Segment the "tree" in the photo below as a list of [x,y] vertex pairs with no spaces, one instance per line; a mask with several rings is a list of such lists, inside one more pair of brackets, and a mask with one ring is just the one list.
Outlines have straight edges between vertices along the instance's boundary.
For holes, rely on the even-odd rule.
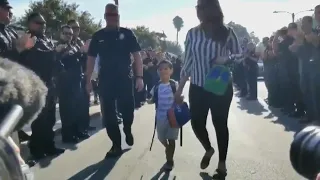
[[257,37],[256,37],[254,32],[251,32],[249,35],[252,42],[255,42],[253,43],[258,44],[260,41],[261,40]]
[[138,42],[143,50],[151,47],[152,49],[156,49],[160,50],[164,52],[170,52],[178,55],[182,53],[182,49],[180,45],[172,41],[167,41],[166,38],[167,37],[165,33],[163,31],[162,33],[158,32],[150,31],[149,28],[148,28],[144,26],[138,26],[136,27],[131,29],[134,33],[136,37]]
[[177,45],[179,41],[178,42],[179,38],[179,33],[181,30],[184,24],[184,23],[183,19],[179,16],[175,16],[173,19],[173,23],[175,28],[177,32],[176,37],[176,39]]
[[181,44],[178,44],[172,41],[166,41],[166,52],[168,52],[172,53],[176,55],[181,55],[182,53],[182,49],[180,45]]
[[243,26],[232,21],[230,21],[227,25],[232,28],[239,39],[241,42],[244,38],[248,38],[247,39],[252,41],[253,42],[258,43],[260,42],[259,38],[255,36],[254,32],[252,32],[249,34],[246,28]]
[[38,12],[42,14],[47,23],[47,34],[52,36],[54,38],[59,38],[59,32],[61,25],[66,24],[68,20],[73,19],[79,20],[79,22],[81,29],[80,37],[85,39],[93,33],[101,28],[101,23],[96,23],[89,12],[79,12],[78,9],[79,5],[75,3],[68,3],[63,0],[42,0],[40,1],[35,1],[30,3],[29,8],[25,13],[23,17],[20,18],[19,23],[20,25],[24,26],[26,25],[27,17],[33,12]]
[[231,27],[231,29],[232,27],[239,40],[243,40],[245,38],[249,39],[250,37],[250,36],[246,28],[239,24],[234,23],[236,22],[230,21],[227,25]]
[[148,28],[144,26],[137,26],[137,27],[130,29],[133,31],[137,38],[138,42],[140,45],[142,49],[148,48],[150,47],[154,49],[160,46],[160,43],[157,37],[155,32],[150,31],[149,28]]

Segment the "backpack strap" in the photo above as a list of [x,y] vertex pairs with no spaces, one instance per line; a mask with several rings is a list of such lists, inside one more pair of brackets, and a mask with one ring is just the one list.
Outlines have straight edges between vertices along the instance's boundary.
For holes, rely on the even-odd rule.
[[159,85],[161,84],[160,80],[154,87],[153,95],[152,100],[154,104],[155,102],[155,108],[159,107],[158,106],[158,93]]
[[[170,80],[170,85],[172,89],[173,94],[175,94],[175,93],[177,89],[176,85],[176,81],[175,81],[171,79]],[[183,142],[182,144],[183,140],[183,129],[184,128],[180,127],[180,146],[182,146]]]
[[[153,95],[152,100],[154,104],[155,102],[155,109],[157,109],[158,105],[158,93],[159,85],[161,84],[160,80],[154,87],[153,91]],[[155,121],[153,135],[151,140],[150,149],[149,149],[151,152],[153,144],[156,130],[157,124],[156,118],[155,116],[154,123]]]
[[172,92],[174,95],[177,89],[176,85],[176,81],[175,81],[172,79],[169,80],[170,84],[170,85],[172,89]]

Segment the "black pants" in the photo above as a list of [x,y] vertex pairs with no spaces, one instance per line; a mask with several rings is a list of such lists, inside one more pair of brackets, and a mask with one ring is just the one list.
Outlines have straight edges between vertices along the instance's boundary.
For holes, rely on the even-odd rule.
[[225,161],[227,156],[229,137],[228,122],[228,118],[229,110],[233,95],[233,88],[231,83],[226,92],[225,95],[221,96],[216,95],[206,91],[203,88],[191,83],[189,91],[189,99],[191,115],[191,122],[193,130],[195,134],[205,149],[206,151],[211,149],[211,145],[206,128],[207,116],[210,108],[213,123],[216,133],[217,140],[219,152],[219,161]]
[[82,101],[82,97],[83,95],[81,87],[81,80],[80,75],[72,77],[72,73],[67,73],[59,79],[59,110],[61,119],[62,127],[61,132],[63,137],[69,137],[76,136],[79,131],[80,131],[79,120],[81,118],[81,114],[79,113],[83,112],[79,110],[79,105],[81,105]]
[[99,96],[98,80],[99,79],[94,79],[96,80],[91,80],[93,90],[92,88],[93,91],[94,99],[96,101],[97,101]]
[[249,96],[252,98],[257,98],[257,85],[258,71],[258,67],[259,66],[256,65],[248,67],[247,72],[246,78],[249,89]]
[[31,125],[32,134],[30,138],[30,143],[29,145],[31,154],[32,153],[42,153],[48,149],[54,148],[55,147],[54,142],[54,133],[53,128],[55,124],[56,120],[56,115],[55,117],[56,109],[56,103],[55,90],[52,85],[48,85],[48,93],[46,99],[46,104],[42,111],[37,118]]
[[[117,110],[121,113],[123,121],[123,127],[124,133],[131,133],[131,126],[133,122],[134,116],[134,103],[133,84],[132,79],[127,79],[116,83],[106,83],[101,80],[99,84],[100,94],[101,111],[103,118],[102,118],[109,137],[113,143],[114,146],[121,147],[121,135],[120,130],[118,125]],[[117,101],[117,107],[115,106]]]
[[81,111],[81,115],[79,119],[78,125],[80,133],[81,132],[87,132],[90,124],[90,114],[89,110],[90,106],[90,94],[87,93],[86,88],[86,77],[83,77],[81,84],[81,97],[80,95],[81,102],[79,105]]
[[238,63],[237,70],[237,83],[240,89],[241,95],[242,96],[243,96],[247,95],[248,91],[248,87],[246,81],[246,67],[242,64],[244,63],[240,63],[239,65]]

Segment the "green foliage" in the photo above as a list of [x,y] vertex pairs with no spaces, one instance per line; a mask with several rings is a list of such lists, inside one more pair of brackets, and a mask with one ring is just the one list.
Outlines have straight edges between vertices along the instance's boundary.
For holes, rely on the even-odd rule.
[[252,43],[253,41],[256,45],[257,44],[261,41],[260,40],[258,37],[256,37],[254,32],[252,32],[249,34],[251,41],[252,39]]
[[255,36],[254,32],[252,32],[249,34],[246,28],[243,26],[232,21],[230,21],[227,25],[232,28],[233,28],[234,31],[239,39],[240,43],[244,38],[246,38],[252,41],[253,42],[257,43],[260,42],[259,38]]
[[178,45],[176,42],[169,41],[165,41],[166,45],[166,51],[177,55],[181,55],[182,53],[182,49],[179,43]]
[[144,26],[137,26],[137,27],[130,29],[133,31],[137,38],[138,42],[143,50],[144,49],[151,47],[153,49],[158,47],[159,45],[160,47],[159,40],[157,38],[156,33],[149,30],[150,29]]
[[75,19],[79,21],[81,29],[80,38],[86,39],[96,31],[101,28],[101,22],[96,23],[90,13],[86,11],[82,12],[78,11],[79,4],[73,3],[67,3],[67,1],[61,0],[44,0],[40,1],[36,1],[30,2],[29,9],[25,12],[24,16],[19,19],[19,25],[26,26],[27,17],[33,12],[38,12],[42,14],[47,23],[47,34],[53,36],[53,38],[58,38],[59,34],[59,30],[62,24],[66,24],[69,19]]
[[183,26],[184,26],[184,22],[182,18],[179,16],[175,16],[173,19],[173,24],[177,32],[176,33],[176,40],[178,44],[179,37],[179,33]]
[[173,22],[174,26],[177,30],[179,32],[183,26],[184,24],[184,23],[183,19],[179,16],[175,16],[175,18],[173,18]]
[[160,49],[163,51],[172,52],[170,53],[177,54],[181,54],[182,50],[181,46],[175,42],[165,40],[167,36],[166,36],[164,32],[161,33],[159,32],[150,31],[149,28],[148,28],[144,26],[137,26],[137,27],[130,29],[133,31],[137,38],[138,42],[143,50],[151,47],[153,49]]

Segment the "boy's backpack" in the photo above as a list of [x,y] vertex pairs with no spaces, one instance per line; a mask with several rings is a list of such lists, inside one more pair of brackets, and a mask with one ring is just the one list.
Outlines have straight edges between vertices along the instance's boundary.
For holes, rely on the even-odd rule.
[[[156,110],[158,106],[158,92],[159,86],[161,83],[160,81],[158,84],[154,86],[154,91],[152,100],[155,104]],[[177,86],[176,88],[176,82],[173,80],[171,78],[169,82],[172,89],[173,94],[175,94]],[[156,118],[155,120],[154,130],[153,134],[150,147],[150,151],[151,151],[155,135],[155,134],[157,123]],[[182,146],[182,127],[180,127],[180,146]]]
[[[160,80],[154,87],[153,97],[152,101],[153,101],[154,104],[155,102],[155,106],[157,109],[158,105],[158,95],[159,85],[161,84]],[[177,86],[176,88],[176,82],[174,80],[170,79],[169,81],[172,91],[173,94],[175,94],[176,90]]]

